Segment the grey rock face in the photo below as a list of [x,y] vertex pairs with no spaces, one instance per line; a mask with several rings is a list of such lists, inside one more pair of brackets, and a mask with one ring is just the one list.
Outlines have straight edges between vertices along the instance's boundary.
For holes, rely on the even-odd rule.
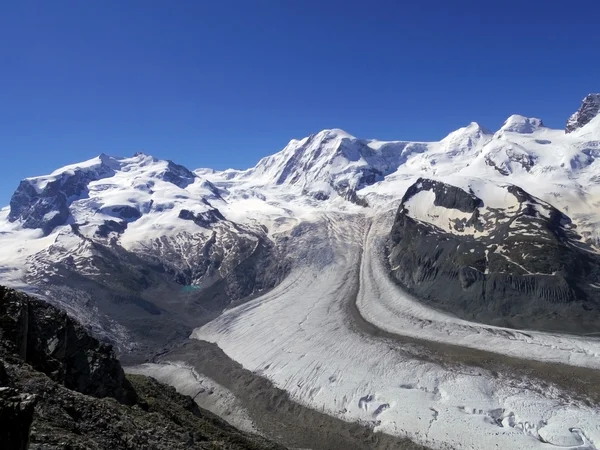
[[128,224],[126,221],[122,221],[118,222],[113,220],[105,220],[104,223],[99,226],[95,233],[98,237],[106,237],[112,232],[119,233],[123,233],[126,229]]
[[24,228],[37,229],[42,229],[45,234],[49,234],[57,226],[66,224],[70,215],[69,206],[74,199],[86,197],[89,182],[114,175],[114,171],[110,166],[103,163],[93,170],[78,169],[71,173],[63,174],[53,181],[48,182],[39,192],[34,186],[36,181],[24,179],[12,196],[10,202],[10,212],[8,218],[11,222],[22,219]]
[[3,346],[10,350],[35,369],[46,374],[55,381],[70,389],[97,397],[112,397],[125,404],[135,403],[135,393],[125,378],[124,373],[110,345],[102,343],[92,337],[76,322],[65,313],[44,302],[19,294],[11,289],[0,287],[0,316],[2,320],[0,331]]
[[468,193],[457,187],[434,180],[419,178],[416,183],[409,187],[402,199],[402,205],[419,192],[424,191],[432,191],[435,195],[434,205],[452,209],[457,209],[463,212],[472,213],[479,207],[483,205],[482,201],[472,193]]
[[568,120],[566,124],[565,132],[570,133],[584,126],[588,123],[600,113],[600,93],[588,94],[583,100],[579,110],[572,115]]
[[218,209],[213,208],[205,212],[196,214],[191,211],[184,209],[181,210],[178,217],[184,220],[190,220],[199,226],[207,228],[211,225],[217,222],[225,219]]
[[[210,413],[199,408],[190,397],[178,394],[174,388],[160,384],[155,380],[141,376],[123,377],[120,363],[76,322],[70,322],[77,335],[74,348],[67,342],[56,342],[56,338],[70,333],[65,327],[65,314],[51,306],[22,294],[0,286],[0,409],[0,444],[2,449],[29,450],[148,449],[165,450],[180,449],[207,450],[216,448],[231,449],[278,450],[282,447],[259,436],[242,433]],[[79,355],[87,357],[87,365],[83,362],[73,365],[68,360]],[[127,405],[120,403],[124,388],[129,392]],[[98,387],[90,393],[90,381]],[[98,388],[107,390],[100,395]],[[88,366],[93,366],[92,372],[88,371]],[[115,377],[115,367],[120,375]]]
[[[594,286],[600,279],[600,261],[596,255],[582,248],[568,217],[549,205],[542,202],[516,186],[507,188],[519,201],[519,207],[509,211],[479,208],[484,203],[474,195],[459,188],[430,180],[419,180],[407,192],[397,213],[391,235],[389,250],[389,259],[393,278],[403,287],[426,303],[464,318],[502,326],[582,333],[597,331],[600,324],[600,296]],[[450,233],[411,217],[404,203],[421,190],[435,191],[435,205],[473,214],[466,222],[456,221],[453,225],[457,233]],[[477,232],[473,235],[459,233],[466,226],[473,226]],[[541,207],[545,214],[537,212]]]
[[193,183],[196,177],[195,174],[183,166],[175,163],[169,160],[168,163],[167,170],[163,173],[162,179],[176,185],[181,188],[184,188]]
[[[21,393],[17,390],[9,387],[0,386],[0,438],[3,448],[14,450],[27,450],[29,443],[29,437],[31,424],[33,420],[35,403],[37,399],[35,395],[26,393]],[[4,367],[0,361],[3,371]]]

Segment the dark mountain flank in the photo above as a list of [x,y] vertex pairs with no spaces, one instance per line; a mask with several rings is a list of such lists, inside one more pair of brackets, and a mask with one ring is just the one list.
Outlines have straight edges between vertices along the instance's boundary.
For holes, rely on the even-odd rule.
[[0,285],[0,441],[3,450],[34,449],[38,450],[139,449],[257,449],[279,449],[283,448],[258,436],[241,432],[207,411],[200,409],[191,398],[177,393],[174,388],[163,385],[153,379],[141,376],[126,376],[111,347],[90,336],[84,328],[61,311],[45,303]]
[[[437,181],[419,179],[405,194],[396,215],[390,237],[389,258],[392,276],[401,286],[429,305],[467,319],[501,326],[581,333],[594,333],[600,329],[600,294],[596,283],[600,283],[600,259],[583,245],[566,215],[516,186],[506,186],[507,192],[517,198],[518,205],[509,209],[484,208],[484,202],[471,192]],[[435,195],[434,206],[465,212],[468,218],[453,221],[450,232],[411,216],[406,203],[421,191],[432,191]],[[462,233],[467,227],[473,228],[473,234]]]

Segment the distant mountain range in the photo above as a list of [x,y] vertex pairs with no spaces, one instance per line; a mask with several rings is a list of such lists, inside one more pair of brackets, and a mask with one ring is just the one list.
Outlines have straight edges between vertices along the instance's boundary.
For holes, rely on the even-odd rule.
[[600,94],[589,94],[563,130],[547,129],[541,119],[512,115],[497,132],[473,122],[437,142],[384,141],[359,139],[339,129],[325,130],[290,144],[247,170],[190,169],[140,153],[124,158],[105,155],[58,169],[48,175],[24,179],[15,190],[9,205],[0,211],[0,281],[50,298],[125,352],[151,352],[174,339],[186,337],[194,326],[214,318],[225,308],[266,292],[282,281],[298,261],[290,259],[286,249],[291,241],[302,239],[303,226],[327,211],[369,217],[395,210],[396,217],[387,246],[391,277],[422,301],[466,318],[506,326],[581,332],[597,330],[600,323],[600,265],[598,257],[600,210]]

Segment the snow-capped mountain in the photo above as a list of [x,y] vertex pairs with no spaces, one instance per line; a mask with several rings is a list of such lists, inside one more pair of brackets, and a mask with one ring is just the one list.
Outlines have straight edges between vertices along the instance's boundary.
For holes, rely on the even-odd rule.
[[[290,263],[285,257],[287,241],[301,237],[302,224],[330,211],[370,217],[400,206],[400,213],[434,232],[437,240],[441,233],[477,243],[473,256],[488,258],[468,265],[485,278],[491,244],[503,249],[500,241],[540,230],[537,240],[551,229],[550,240],[575,243],[594,254],[598,243],[600,162],[600,119],[597,94],[586,96],[579,111],[569,119],[566,131],[547,128],[540,119],[513,115],[495,133],[473,122],[437,142],[382,141],[358,139],[339,129],[325,130],[300,140],[293,140],[281,151],[259,161],[255,167],[242,171],[193,170],[140,153],[126,159],[102,155],[90,160],[58,169],[51,174],[23,180],[0,215],[0,241],[5,250],[0,260],[3,281],[40,290],[64,286],[77,290],[84,284],[79,277],[98,282],[109,297],[116,294],[136,297],[135,304],[151,312],[163,294],[156,282],[190,295],[222,296],[210,315],[234,300],[243,299],[276,285],[286,274]],[[433,189],[417,188],[424,185],[440,186],[477,203],[467,207],[445,206]],[[495,266],[497,271],[513,276],[515,271],[538,272],[537,266],[529,268],[519,257],[502,254],[515,264]],[[561,271],[550,264],[544,275],[555,277]],[[395,276],[407,283],[409,270]],[[510,229],[500,224],[505,221],[512,223]],[[585,297],[595,299],[593,289]],[[570,290],[567,297],[580,295]],[[119,276],[129,272],[127,281]]]
[[[154,320],[156,328],[165,328],[168,333],[184,336],[191,329],[169,330],[174,324],[196,323],[196,317],[211,317],[231,302],[272,287],[286,274],[285,259],[277,256],[275,245],[263,228],[250,224],[238,224],[220,212],[231,209],[217,187],[180,165],[139,153],[129,158],[118,158],[105,155],[58,169],[49,175],[23,179],[11,199],[10,207],[2,210],[0,232],[3,249],[1,266],[4,283],[25,287],[53,299],[121,346],[139,342],[139,335],[133,340],[124,330],[136,328],[135,323]],[[208,299],[200,304],[188,300],[200,286]],[[157,332],[152,338],[160,344],[165,335]]]
[[590,94],[585,97],[579,110],[568,119],[565,132],[570,133],[585,126],[598,116],[600,112],[600,94]]
[[[376,430],[405,436],[435,448],[481,448],[481,442],[498,442],[501,448],[593,448],[600,437],[596,407],[574,400],[554,385],[543,394],[509,374],[484,374],[485,361],[472,370],[441,368],[432,357],[412,359],[403,337],[441,344],[452,341],[480,352],[490,351],[525,360],[551,361],[598,368],[599,343],[593,338],[600,326],[600,94],[590,94],[562,131],[549,128],[539,119],[512,114],[495,132],[473,122],[436,142],[381,141],[357,138],[339,129],[325,130],[290,144],[246,170],[191,169],[141,153],[125,158],[104,155],[22,181],[0,215],[0,283],[21,287],[52,300],[120,349],[126,359],[144,360],[191,336],[214,342],[244,367],[266,377],[297,401],[347,421],[358,421]],[[401,350],[379,335],[379,329],[401,337]]]
[[[47,235],[60,225],[76,224],[82,233],[88,232],[102,235],[110,232],[111,227],[126,234],[137,234],[144,231],[157,230],[156,236],[162,235],[161,228],[169,229],[182,210],[191,221],[195,217],[204,217],[208,225],[221,219],[209,202],[222,202],[218,189],[185,168],[170,161],[161,161],[140,152],[130,158],[115,158],[103,154],[90,160],[61,168],[49,175],[29,178],[22,181],[12,197],[8,217],[9,222],[18,222],[22,228],[40,229]],[[131,223],[129,233],[125,232]]]

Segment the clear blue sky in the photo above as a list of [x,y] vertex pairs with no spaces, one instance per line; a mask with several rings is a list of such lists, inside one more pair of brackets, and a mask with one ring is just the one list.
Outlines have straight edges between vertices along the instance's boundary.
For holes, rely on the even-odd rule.
[[600,91],[600,34],[597,23],[600,7],[599,1],[404,1],[252,0],[227,1],[20,0],[0,5],[0,145],[3,167],[0,179],[0,204],[5,205],[21,178],[47,173],[65,164],[90,158],[100,153],[128,155],[141,150],[161,158],[170,158],[189,167],[247,168],[261,157],[279,151],[289,140],[336,126],[363,138],[430,140],[439,138],[473,120],[494,129],[512,112],[540,117],[550,126],[561,127],[586,93]]

